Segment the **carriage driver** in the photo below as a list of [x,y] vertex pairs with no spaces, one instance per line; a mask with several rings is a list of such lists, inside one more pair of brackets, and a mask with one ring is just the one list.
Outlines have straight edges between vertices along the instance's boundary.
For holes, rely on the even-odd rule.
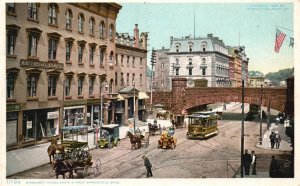
[[57,161],[63,161],[64,159],[64,153],[58,150],[56,150],[56,153],[54,155],[54,159]]

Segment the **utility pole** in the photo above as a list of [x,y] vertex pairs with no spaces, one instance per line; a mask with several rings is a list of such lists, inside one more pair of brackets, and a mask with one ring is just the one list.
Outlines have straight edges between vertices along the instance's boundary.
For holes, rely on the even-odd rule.
[[136,111],[135,106],[135,81],[133,81],[133,89],[134,93],[133,100],[133,115],[134,127],[133,125],[134,128],[133,130],[134,132],[135,135],[135,129],[136,125],[135,120],[135,109]]
[[101,140],[102,131],[103,115],[103,84],[106,78],[106,77],[105,73],[104,75],[100,75],[100,108],[99,115],[100,113],[99,122],[99,133],[100,133],[99,137]]
[[155,65],[156,61],[156,50],[155,52],[154,48],[152,48],[151,61],[151,77],[150,92],[151,95],[150,98],[151,96],[150,101],[150,106],[151,106],[150,110],[152,113],[153,107],[153,100],[152,102],[153,98],[152,96],[153,92],[152,94],[153,90],[153,66]]
[[263,85],[261,83],[260,96],[260,131],[259,144],[262,145],[262,89]]
[[244,146],[244,80],[242,80],[242,121],[241,126],[242,124],[241,129],[241,164],[240,173],[242,179],[243,177],[243,162]]
[[62,75],[62,90],[63,88],[62,92],[63,96],[62,94],[62,102],[60,110],[61,117],[60,115],[60,122],[59,131],[61,144],[63,144],[63,133],[62,128],[64,124],[64,107],[65,91],[65,79]]

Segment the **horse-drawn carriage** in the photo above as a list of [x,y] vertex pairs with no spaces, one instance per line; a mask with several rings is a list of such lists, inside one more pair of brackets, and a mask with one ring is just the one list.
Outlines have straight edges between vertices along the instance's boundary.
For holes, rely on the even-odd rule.
[[119,133],[119,125],[117,124],[108,124],[110,125],[106,125],[102,126],[102,135],[98,142],[98,144],[100,148],[104,148],[106,147],[110,149],[114,146],[119,146],[120,142]]
[[159,138],[157,148],[162,148],[166,149],[167,148],[171,148],[172,150],[176,148],[177,140],[175,136],[174,135],[175,130],[172,128],[170,128],[167,132],[166,130],[162,132],[160,139]]
[[[73,171],[77,172],[82,171],[83,178],[92,175],[96,176],[100,174],[101,162],[98,158],[94,163],[92,160],[92,156],[89,151],[88,142],[82,142],[78,141],[78,133],[83,131],[87,132],[87,126],[73,126],[71,127],[62,127],[62,132],[64,137],[64,133],[72,133],[72,140],[63,140],[63,143],[58,145],[57,142],[50,145],[48,149],[48,154],[50,159],[50,163],[52,163],[53,167],[49,172],[49,174],[52,178],[55,174],[57,179],[60,174],[65,178],[65,174],[69,172],[69,178],[73,178]],[[77,135],[77,141],[74,141],[73,135],[75,132]],[[53,162],[51,162],[51,154],[53,158]],[[55,152],[53,153],[54,148]],[[88,135],[87,138],[88,140]]]
[[160,124],[157,124],[157,120],[156,119],[153,121],[153,125],[152,123],[148,123],[149,130],[149,134],[153,136],[154,136],[158,131],[161,136],[161,128]]
[[172,120],[172,124],[177,128],[182,128],[186,127],[186,124],[184,120],[185,116],[183,115],[174,115]]
[[143,144],[145,148],[149,146],[149,132],[142,131],[138,129],[133,132],[132,131],[128,131],[126,137],[127,135],[130,139],[131,147],[132,151],[134,149],[139,149],[142,145]]

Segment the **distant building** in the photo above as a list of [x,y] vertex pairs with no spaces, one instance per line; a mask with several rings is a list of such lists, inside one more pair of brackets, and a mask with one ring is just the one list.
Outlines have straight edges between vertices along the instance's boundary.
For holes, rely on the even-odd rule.
[[248,80],[248,87],[261,87],[262,84],[263,86],[264,87],[265,87],[265,83],[264,80],[265,82],[265,77],[249,77]]

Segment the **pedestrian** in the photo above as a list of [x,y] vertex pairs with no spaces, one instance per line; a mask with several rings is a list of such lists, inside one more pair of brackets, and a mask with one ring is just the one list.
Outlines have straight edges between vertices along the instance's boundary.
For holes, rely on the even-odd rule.
[[273,130],[272,129],[270,136],[269,136],[271,144],[271,149],[273,149],[275,144],[275,134]]
[[280,134],[279,134],[277,130],[275,133],[275,139],[274,137],[275,144],[275,148],[278,149],[279,149],[280,144],[281,140]]
[[252,161],[252,158],[250,154],[249,154],[247,149],[246,149],[244,154],[243,155],[242,159],[245,173],[245,175],[249,175],[250,169],[250,165]]
[[252,157],[252,161],[251,166],[252,164],[252,174],[255,175],[256,175],[256,165],[257,157],[255,153],[255,151],[252,151],[251,153]]
[[278,173],[277,166],[277,159],[276,161],[275,156],[272,156],[272,157],[269,169],[269,176],[273,178],[279,177],[278,176],[277,171]]
[[152,168],[152,165],[149,160],[148,157],[147,158],[144,154],[142,157],[144,160],[144,166],[146,167],[147,173],[147,177],[151,176],[152,177],[153,176],[151,168]]

